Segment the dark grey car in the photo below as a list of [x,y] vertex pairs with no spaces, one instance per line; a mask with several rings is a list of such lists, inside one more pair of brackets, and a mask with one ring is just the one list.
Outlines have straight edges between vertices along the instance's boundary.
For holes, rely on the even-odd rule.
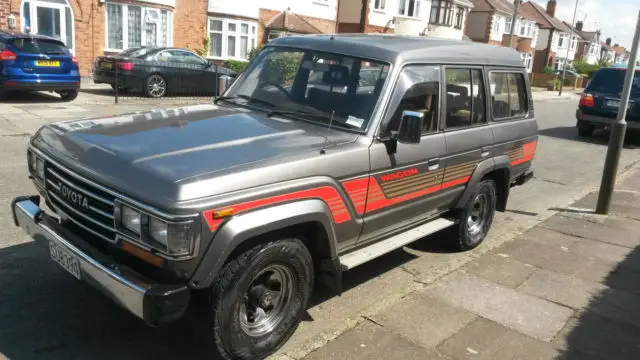
[[[269,42],[217,103],[87,120],[61,122],[42,127],[30,140],[27,159],[38,195],[15,198],[12,207],[16,225],[50,245],[51,257],[72,275],[91,284],[152,327],[179,319],[195,298],[203,296],[202,320],[217,351],[228,359],[262,359],[280,348],[294,332],[305,310],[315,283],[320,282],[341,293],[341,273],[437,231],[449,229],[451,247],[466,251],[480,245],[490,229],[495,211],[505,211],[510,188],[529,181],[537,142],[537,128],[527,74],[519,55],[512,49],[472,43],[386,35],[323,35],[285,37]],[[374,76],[362,81],[362,69],[375,69]],[[39,203],[44,201],[56,214],[42,212]]]

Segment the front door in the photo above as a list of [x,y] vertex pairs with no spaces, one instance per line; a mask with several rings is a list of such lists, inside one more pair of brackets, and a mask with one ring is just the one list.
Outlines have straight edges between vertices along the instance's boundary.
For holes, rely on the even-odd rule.
[[64,0],[40,0],[38,1],[25,1],[22,8],[22,30],[29,33],[48,36],[62,41],[73,53],[73,17],[71,9]]
[[387,146],[383,141],[375,141],[370,148],[371,172],[365,209],[363,233],[360,241],[366,242],[377,238],[389,236],[433,215],[442,207],[442,201],[439,193],[442,179],[446,146],[444,134],[439,128],[441,81],[441,67],[432,65],[410,65],[402,69],[381,128],[380,138],[389,138],[389,131],[397,129],[403,110],[416,111],[424,114],[424,123],[420,144],[407,144],[397,143],[397,150],[389,154]]

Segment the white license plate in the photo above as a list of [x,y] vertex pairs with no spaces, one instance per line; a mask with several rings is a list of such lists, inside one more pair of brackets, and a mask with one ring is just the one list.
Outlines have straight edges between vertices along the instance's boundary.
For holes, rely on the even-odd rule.
[[50,254],[51,258],[66,270],[79,280],[81,280],[80,265],[79,261],[69,252],[63,248],[52,242],[49,243],[50,250]]
[[606,102],[606,106],[609,107],[611,107],[618,108],[620,104],[619,101],[613,100],[607,100]]

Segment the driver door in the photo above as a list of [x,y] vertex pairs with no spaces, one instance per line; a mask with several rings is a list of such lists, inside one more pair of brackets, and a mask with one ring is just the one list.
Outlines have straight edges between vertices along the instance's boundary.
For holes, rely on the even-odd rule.
[[433,65],[410,65],[402,69],[380,129],[379,139],[388,139],[392,130],[397,130],[403,110],[416,111],[424,114],[424,121],[420,143],[416,144],[407,144],[397,143],[396,151],[389,154],[386,142],[375,140],[370,149],[371,175],[365,210],[363,231],[360,242],[367,242],[403,231],[406,227],[428,218],[437,213],[446,203],[440,191],[444,168],[443,160],[446,154],[446,146],[444,132],[439,128],[441,99],[441,67]]

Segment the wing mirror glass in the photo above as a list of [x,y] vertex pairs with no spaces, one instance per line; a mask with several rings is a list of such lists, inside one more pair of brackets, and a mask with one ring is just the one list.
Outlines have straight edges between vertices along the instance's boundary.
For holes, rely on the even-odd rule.
[[404,110],[397,131],[391,131],[391,138],[401,143],[416,144],[420,143],[421,135],[424,119],[424,114],[420,112]]

